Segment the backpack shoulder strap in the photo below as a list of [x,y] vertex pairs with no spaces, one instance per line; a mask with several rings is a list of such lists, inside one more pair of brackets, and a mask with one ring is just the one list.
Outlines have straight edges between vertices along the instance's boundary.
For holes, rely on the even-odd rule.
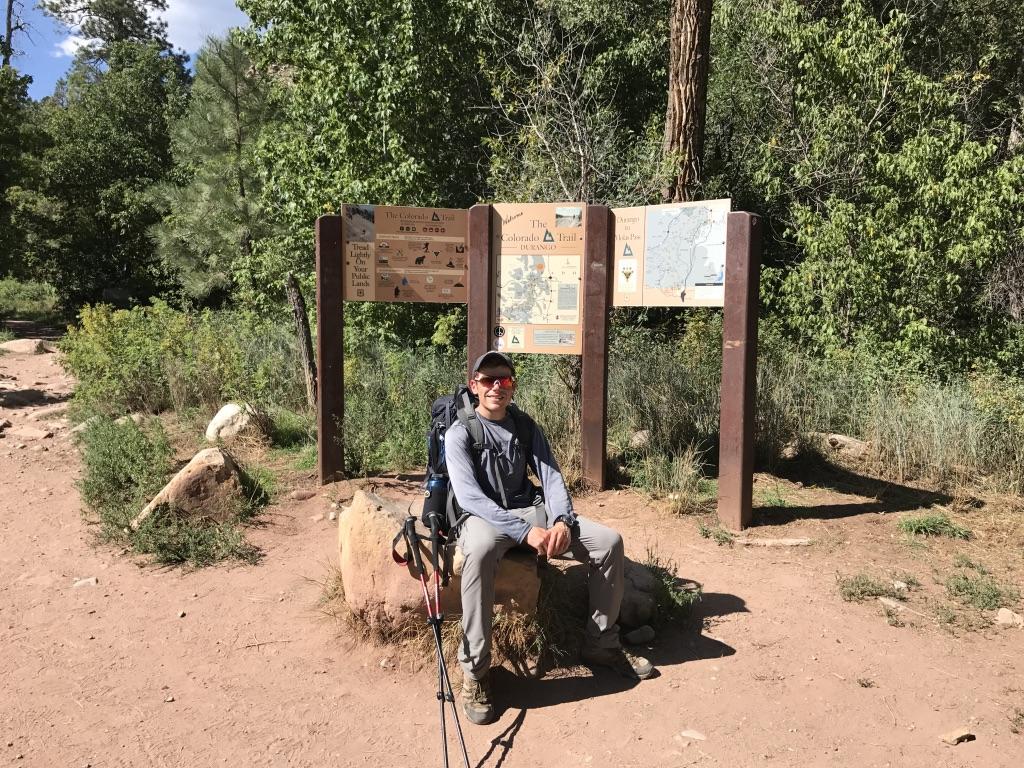
[[469,395],[468,391],[463,391],[457,396],[456,403],[457,410],[456,415],[459,422],[465,427],[473,442],[473,450],[478,453],[482,452],[484,445],[483,429]]
[[538,473],[534,464],[533,447],[533,439],[536,426],[535,422],[529,415],[514,404],[510,404],[508,408],[508,413],[512,417],[515,427],[515,433],[522,449],[526,453],[527,463],[536,475]]

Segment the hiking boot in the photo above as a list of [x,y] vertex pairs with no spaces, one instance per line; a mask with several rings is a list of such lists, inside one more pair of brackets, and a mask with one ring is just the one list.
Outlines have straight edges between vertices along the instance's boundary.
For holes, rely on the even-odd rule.
[[643,680],[649,678],[654,672],[654,666],[645,658],[628,653],[620,647],[613,648],[585,647],[582,651],[582,659],[587,666],[601,666],[609,668],[626,678],[637,680]]
[[464,676],[462,688],[463,711],[468,719],[473,723],[479,725],[487,724],[493,721],[495,714],[490,688],[489,674],[485,674],[483,678],[477,681]]

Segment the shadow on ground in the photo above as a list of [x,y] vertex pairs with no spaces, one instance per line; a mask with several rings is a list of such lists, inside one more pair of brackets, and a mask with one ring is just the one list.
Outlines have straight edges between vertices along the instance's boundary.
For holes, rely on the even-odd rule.
[[777,469],[775,475],[793,482],[801,482],[806,489],[816,488],[841,493],[866,497],[871,500],[805,506],[787,505],[763,505],[754,507],[754,526],[780,525],[801,519],[829,520],[868,514],[901,512],[948,504],[954,499],[948,494],[916,488],[858,473],[852,470],[815,457],[801,459],[785,463]]
[[29,388],[17,390],[0,390],[0,407],[12,409],[61,403],[70,399],[71,394],[54,395],[38,389]]

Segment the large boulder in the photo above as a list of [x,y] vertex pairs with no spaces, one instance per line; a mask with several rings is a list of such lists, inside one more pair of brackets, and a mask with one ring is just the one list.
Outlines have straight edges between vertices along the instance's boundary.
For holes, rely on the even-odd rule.
[[242,404],[228,403],[221,408],[209,423],[205,433],[206,440],[213,443],[231,438],[239,434],[250,425],[254,412],[250,406]]
[[[424,599],[418,573],[412,563],[398,567],[391,557],[392,540],[410,513],[418,513],[419,509],[360,490],[356,492],[350,505],[343,509],[338,521],[338,548],[345,599],[350,608],[372,627],[380,628],[401,626],[411,620],[422,620],[425,613]],[[528,552],[513,550],[500,563],[496,580],[495,604],[499,610],[512,610],[531,615],[536,609],[540,585],[535,558]],[[461,614],[460,581],[463,559],[453,546],[451,582],[441,593],[443,613]],[[421,551],[432,600],[433,590],[428,546],[423,542]],[[418,533],[427,534],[426,530],[417,522]],[[404,545],[400,544],[400,553],[405,554]]]
[[166,504],[179,513],[190,517],[205,518],[215,522],[223,522],[237,513],[242,491],[241,474],[232,457],[220,448],[208,448],[197,453],[132,521],[131,525],[134,530],[159,506]]

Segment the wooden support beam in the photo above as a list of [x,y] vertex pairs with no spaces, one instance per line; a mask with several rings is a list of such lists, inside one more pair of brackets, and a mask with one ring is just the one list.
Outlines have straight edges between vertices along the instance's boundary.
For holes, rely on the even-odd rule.
[[315,235],[316,248],[317,366],[317,427],[318,477],[321,485],[340,480],[344,475],[344,357],[343,340],[344,326],[343,303],[343,235],[344,219],[340,216],[322,216],[316,220]]
[[725,283],[720,425],[720,459],[718,513],[722,524],[735,530],[742,530],[752,522],[752,500],[756,383],[757,332],[759,298],[759,272],[763,224],[757,216],[743,211],[728,214],[726,246],[727,250]]
[[469,369],[477,358],[492,348],[492,325],[494,321],[493,266],[495,259],[491,251],[492,207],[488,204],[477,204],[470,208],[468,225],[467,298],[467,378],[473,373]]
[[590,205],[587,211],[584,262],[583,340],[582,351],[581,414],[582,466],[584,481],[591,487],[598,490],[604,489],[606,481],[608,346],[609,313],[612,300],[613,217],[609,208],[602,205]]

